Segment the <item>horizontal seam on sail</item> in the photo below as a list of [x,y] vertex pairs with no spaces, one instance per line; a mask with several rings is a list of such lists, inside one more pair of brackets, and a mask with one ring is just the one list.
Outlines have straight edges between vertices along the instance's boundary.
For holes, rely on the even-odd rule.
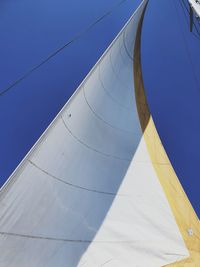
[[125,50],[127,54],[132,61],[133,63],[134,61],[134,60],[129,53],[127,47],[126,48],[125,37],[125,30],[123,33],[123,42]]
[[86,102],[89,108],[95,116],[96,117],[104,123],[112,128],[125,133],[129,134],[136,135],[134,132],[122,129],[115,126],[109,123],[99,116],[93,109],[89,103],[87,99],[84,86],[83,87],[83,94]]
[[34,239],[44,240],[55,241],[67,242],[76,243],[89,243],[106,244],[104,243],[111,244],[138,244],[138,240],[101,240],[86,240],[76,239],[60,238],[44,236],[31,235],[27,234],[22,234],[10,232],[2,231],[0,231],[0,235],[5,235],[9,236],[25,238]]
[[122,62],[124,66],[123,68],[127,68],[128,70],[128,64],[132,64],[130,63],[128,63],[123,60],[125,60],[122,54],[122,52],[123,44],[119,46],[119,52]]
[[60,116],[63,123],[66,129],[71,135],[71,136],[81,144],[87,148],[97,153],[106,157],[107,157],[123,161],[130,162],[131,158],[130,159],[126,158],[123,158],[109,154],[102,152],[96,149],[91,147],[87,144],[85,143],[73,134],[71,130],[68,127],[65,121],[62,116],[62,115]]
[[132,62],[127,63],[127,61],[124,57],[122,53],[122,49],[124,50],[126,55],[127,55],[127,54],[124,48],[123,39],[123,35],[119,36],[118,41],[121,36],[122,37],[120,41],[118,42],[119,44],[118,43],[118,48],[117,48],[119,52],[118,55],[119,53],[122,62],[124,66],[124,68],[128,69],[128,65],[129,63],[132,67],[133,63],[133,60],[130,61]]
[[129,108],[123,105],[114,98],[111,93],[109,93],[104,85],[104,84],[101,78],[100,65],[99,65],[98,69],[99,69],[98,73],[98,77],[101,85],[105,92],[114,103],[116,103],[116,104],[124,109],[128,110],[129,111],[132,109],[130,108]]
[[[116,78],[116,80],[118,80],[124,88],[127,88],[130,93],[131,91],[131,88],[127,85],[121,80],[116,72],[115,72],[111,57],[111,53],[110,52],[109,59],[109,60],[112,71]],[[134,90],[134,86],[132,89],[133,90]]]
[[121,42],[119,42],[119,48],[118,46],[120,56],[125,68],[127,68],[128,64],[133,65],[134,59],[129,61],[132,61],[128,63],[127,62],[127,61],[124,56],[124,54],[122,54],[122,48],[124,52],[125,50],[125,55],[128,56],[128,60],[129,58],[130,60],[129,55],[127,55],[127,53],[124,47],[123,38],[123,34],[122,37]]
[[86,240],[77,240],[61,238],[40,236],[24,234],[15,233],[11,232],[8,232],[0,231],[0,235],[4,235],[24,238],[34,239],[45,240],[54,241],[69,242],[86,243],[90,243],[94,241]]
[[64,184],[77,189],[88,191],[94,193],[102,194],[106,195],[117,196],[126,196],[124,195],[111,192],[101,191],[100,190],[90,189],[85,187],[70,183],[52,174],[40,167],[32,161],[30,160],[28,160],[29,163],[42,172],[47,175],[59,182],[64,183]]

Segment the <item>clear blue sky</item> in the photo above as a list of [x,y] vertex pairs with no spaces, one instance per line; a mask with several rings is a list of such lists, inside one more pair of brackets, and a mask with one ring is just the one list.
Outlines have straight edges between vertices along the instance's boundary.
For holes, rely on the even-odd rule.
[[[200,180],[199,176],[200,154],[200,88],[199,73],[200,41],[193,35],[189,33],[187,22],[180,4],[179,0],[156,1],[150,0],[144,23],[142,54],[142,61],[144,73],[144,79],[151,110],[163,142],[183,186],[198,214],[200,216],[199,194]],[[82,37],[70,45],[8,92],[0,97],[0,121],[1,125],[0,138],[0,184],[2,185],[71,95],[82,80],[116,35],[138,5],[141,0],[127,0]],[[1,38],[0,47],[0,92],[30,69],[39,63],[54,51],[67,42],[116,5],[121,0],[17,0],[0,0],[0,34]]]
[[[189,32],[189,16],[182,7],[182,0],[178,0],[156,1],[150,0],[145,19],[143,31],[143,36],[142,59],[145,85],[151,110],[162,141],[166,149],[170,159],[183,186],[199,217],[200,217],[200,118],[200,34],[198,35],[194,28],[195,35]],[[196,27],[200,33],[200,24]],[[188,1],[184,0],[185,4]]]

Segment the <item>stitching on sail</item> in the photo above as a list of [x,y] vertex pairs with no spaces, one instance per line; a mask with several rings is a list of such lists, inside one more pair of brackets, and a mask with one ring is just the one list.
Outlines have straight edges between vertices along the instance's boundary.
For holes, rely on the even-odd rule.
[[125,30],[123,33],[123,42],[125,50],[129,58],[134,62],[134,60],[131,56],[130,54],[129,56],[128,50],[125,43]]
[[63,180],[64,179],[59,178],[45,170],[40,167],[32,161],[30,160],[28,160],[29,163],[38,169],[45,174],[58,181],[59,182],[63,183],[71,187],[75,187],[74,188],[83,190],[88,191],[94,193],[102,194],[106,195],[117,196],[124,196],[126,195],[119,194],[112,192],[101,191],[101,190],[90,189],[86,187],[84,187],[74,184],[68,182]]
[[99,66],[98,77],[102,87],[107,95],[111,98],[113,102],[114,102],[121,107],[127,110],[131,110],[131,108],[129,108],[123,105],[119,102],[109,93],[104,85],[104,84],[101,78],[101,74],[100,65]]
[[125,130],[117,127],[109,123],[100,117],[93,109],[89,103],[87,99],[84,86],[83,87],[83,94],[86,102],[89,108],[96,117],[103,122],[112,128],[123,132],[126,133],[128,133],[132,135],[136,135],[137,134],[131,131]]
[[126,66],[129,64],[133,64],[133,60],[129,60],[131,61],[129,62],[130,63],[126,62],[126,60],[123,55],[122,52],[122,48],[125,52],[125,53],[128,57],[130,59],[128,55],[127,54],[126,50],[124,48],[123,39],[123,35],[120,35],[118,39],[118,41],[120,37],[122,37],[120,41],[119,42],[119,49],[118,47],[119,51],[119,54],[121,58],[124,65],[124,67],[128,67]]
[[53,237],[41,236],[25,234],[14,233],[12,232],[0,231],[0,235],[9,236],[19,237],[24,238],[36,239],[54,241],[68,242],[75,243],[88,243],[105,244],[138,244],[138,240],[101,240],[87,240],[75,239],[59,238]]
[[135,87],[131,88],[123,82],[119,77],[116,72],[115,73],[114,67],[112,63],[111,57],[111,53],[109,53],[109,60],[112,71],[116,78],[116,80],[118,80],[121,84],[123,87],[128,89],[128,91],[131,91],[131,89],[133,90],[134,88]]
[[123,161],[130,162],[131,158],[127,159],[129,158],[123,158],[109,154],[102,152],[96,149],[91,147],[87,144],[85,143],[73,134],[71,130],[68,127],[65,121],[62,116],[60,116],[63,123],[66,129],[71,135],[75,139],[81,144],[87,148],[97,153],[106,157],[107,157]]

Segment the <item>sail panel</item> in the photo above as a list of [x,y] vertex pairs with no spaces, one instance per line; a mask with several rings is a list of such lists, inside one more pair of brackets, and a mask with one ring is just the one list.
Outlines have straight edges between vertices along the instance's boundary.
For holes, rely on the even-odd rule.
[[197,16],[200,17],[200,1],[198,0],[189,0],[189,2],[191,6],[194,10]]
[[144,0],[129,21],[106,51],[50,126],[10,178],[0,192],[0,267],[17,267],[66,266],[70,267],[81,266],[93,267],[98,266],[124,266],[128,267],[137,266],[162,266],[183,259],[189,255],[169,204],[156,174],[145,142],[138,115],[135,95],[133,73],[133,52],[137,30],[147,1]]

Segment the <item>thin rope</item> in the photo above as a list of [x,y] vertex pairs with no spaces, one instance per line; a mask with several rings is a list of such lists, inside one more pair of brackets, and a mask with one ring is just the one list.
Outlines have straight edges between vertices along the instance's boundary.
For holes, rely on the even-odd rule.
[[29,76],[35,71],[42,66],[59,53],[73,43],[82,37],[88,32],[95,26],[108,16],[112,14],[113,13],[115,9],[119,8],[122,4],[126,2],[128,0],[122,0],[116,5],[108,11],[105,14],[98,18],[84,30],[78,34],[76,35],[69,41],[59,48],[53,52],[46,58],[43,60],[38,64],[29,70],[24,74],[7,87],[0,92],[0,96],[2,96],[6,93],[12,89],[21,82]]

